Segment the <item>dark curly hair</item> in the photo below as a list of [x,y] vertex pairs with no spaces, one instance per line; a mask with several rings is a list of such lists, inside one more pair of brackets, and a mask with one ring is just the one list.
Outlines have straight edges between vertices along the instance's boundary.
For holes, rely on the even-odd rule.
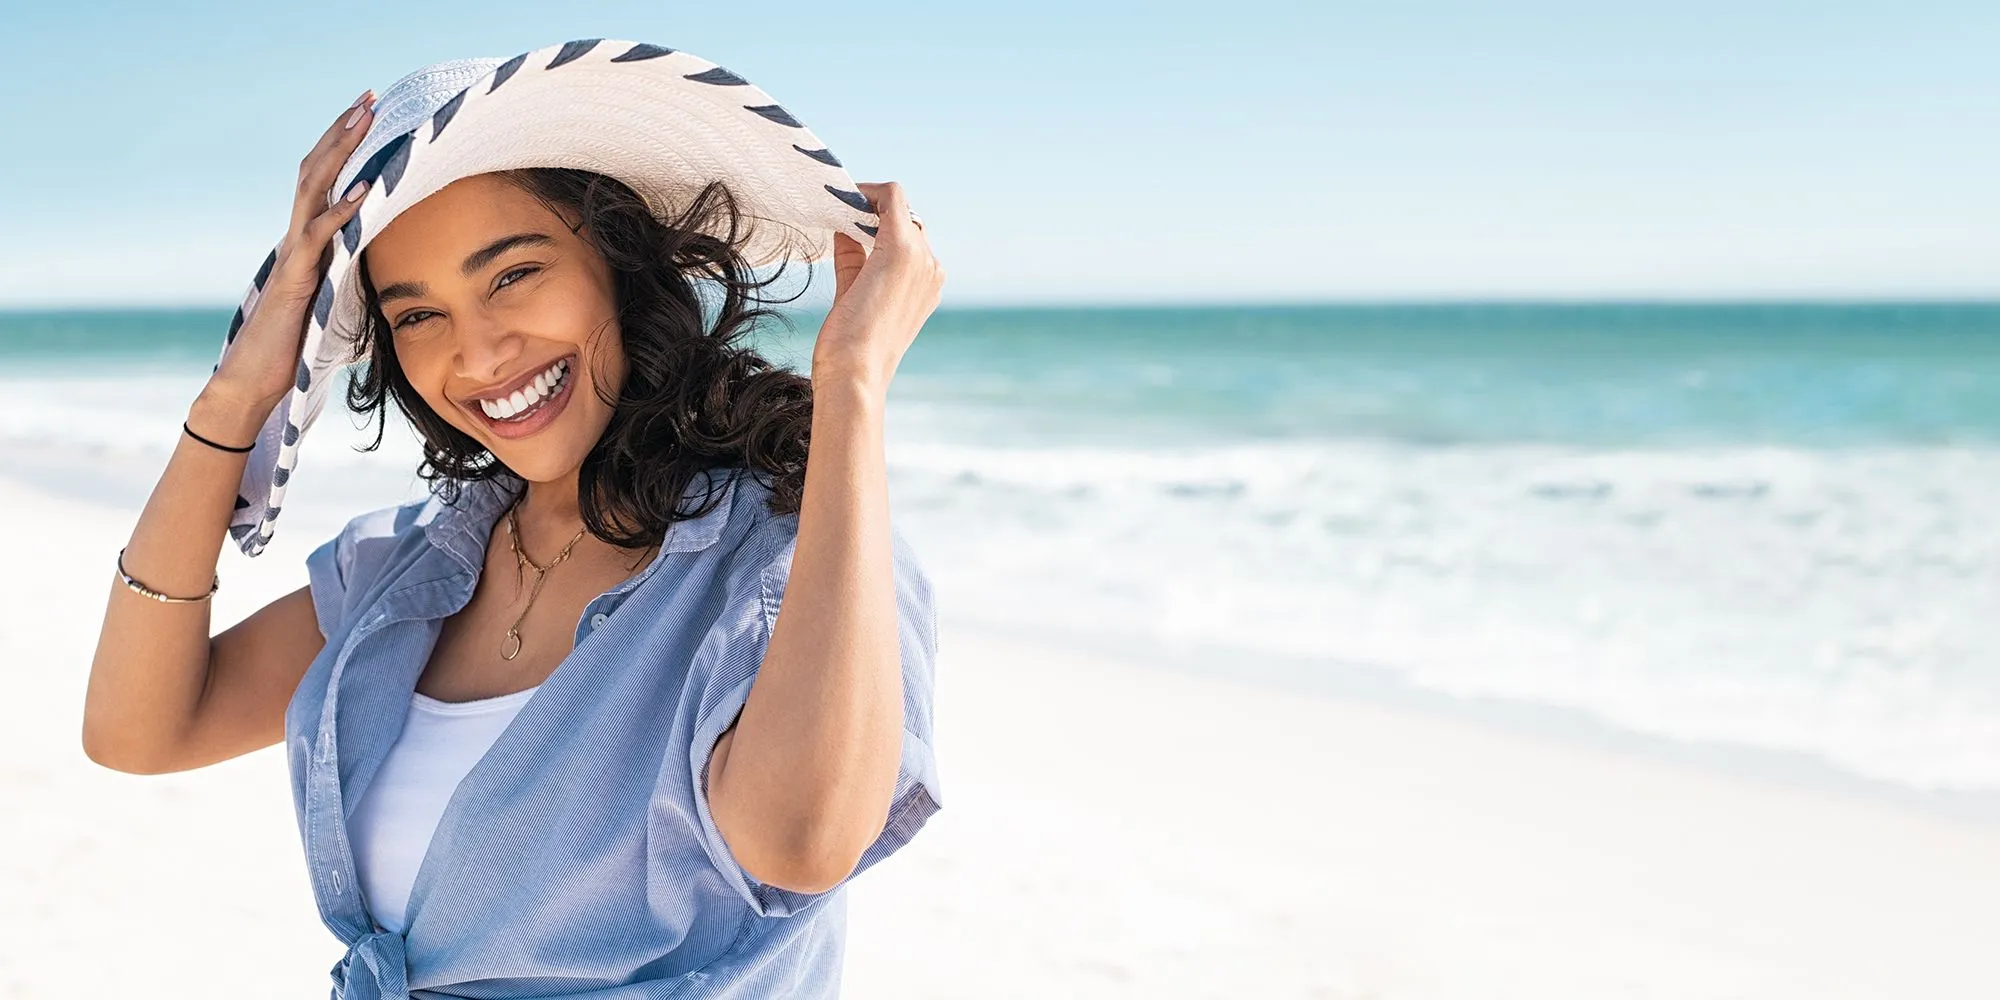
[[[784,298],[764,298],[763,291],[781,277],[785,266],[759,280],[744,256],[751,234],[732,191],[721,181],[710,182],[668,221],[661,221],[629,186],[602,174],[569,168],[528,168],[497,173],[534,196],[604,256],[614,273],[616,310],[629,372],[617,399],[604,398],[604,381],[596,380],[600,397],[615,412],[579,470],[579,509],[586,528],[598,539],[624,548],[659,545],[671,523],[705,514],[721,499],[717,489],[693,512],[677,508],[693,478],[710,470],[746,469],[773,491],[767,506],[775,514],[797,513],[802,496],[813,404],[811,380],[739,343],[763,316],[790,321],[768,305],[794,301],[804,290]],[[364,267],[365,329],[350,361],[364,362],[348,386],[347,405],[363,415],[379,415],[390,397],[419,433],[425,457],[417,473],[446,504],[456,504],[461,484],[517,475],[480,443],[434,413],[401,371],[387,319]],[[706,322],[702,280],[720,292],[713,323]],[[372,442],[360,451],[379,448],[386,425],[385,415]]]

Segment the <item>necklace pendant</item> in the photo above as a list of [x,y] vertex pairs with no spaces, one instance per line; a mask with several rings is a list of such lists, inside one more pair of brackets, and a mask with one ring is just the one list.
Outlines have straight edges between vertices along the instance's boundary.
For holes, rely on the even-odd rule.
[[[510,629],[502,646],[503,659],[512,660],[518,655],[522,647],[522,642],[518,631]],[[510,652],[508,648],[510,641],[513,646]]]

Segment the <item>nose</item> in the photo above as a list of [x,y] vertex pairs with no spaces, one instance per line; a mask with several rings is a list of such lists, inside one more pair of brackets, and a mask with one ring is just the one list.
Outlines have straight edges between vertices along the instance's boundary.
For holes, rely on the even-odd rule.
[[481,384],[493,381],[510,371],[522,353],[521,338],[507,328],[500,318],[483,309],[463,318],[454,325],[455,342],[455,371],[462,379]]

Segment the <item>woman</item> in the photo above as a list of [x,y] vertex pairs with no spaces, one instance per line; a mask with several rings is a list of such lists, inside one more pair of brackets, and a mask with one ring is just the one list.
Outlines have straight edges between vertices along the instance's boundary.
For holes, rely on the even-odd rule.
[[[877,221],[832,238],[836,299],[815,341],[811,380],[776,367],[736,342],[759,315],[750,223],[731,184],[705,180],[666,222],[640,192],[667,173],[654,154],[621,176],[575,167],[480,169],[477,154],[526,140],[593,158],[610,142],[649,152],[628,120],[607,128],[606,94],[662,91],[685,79],[764,99],[728,71],[661,47],[587,40],[440,73],[429,67],[341,112],[303,162],[293,216],[123,553],[89,682],[83,740],[93,761],[134,774],[190,770],[285,740],[298,815],[321,917],[349,948],[332,970],[335,996],[836,996],[848,879],[908,841],[940,804],[929,730],[936,620],[928,580],[889,518],[881,421],[890,377],[937,300],[944,275],[896,183],[858,185]],[[308,583],[211,638],[204,602],[226,526],[253,555],[268,537],[275,501],[244,532],[245,491],[289,478],[289,463],[260,480],[257,461],[278,438],[294,461],[322,331],[368,363],[348,389],[351,407],[375,414],[392,398],[422,436],[430,498],[358,515],[308,557]],[[789,147],[837,165],[785,116]],[[754,153],[718,128],[711,153]],[[349,332],[337,296],[348,289],[359,304]],[[494,98],[510,79],[527,98]]]

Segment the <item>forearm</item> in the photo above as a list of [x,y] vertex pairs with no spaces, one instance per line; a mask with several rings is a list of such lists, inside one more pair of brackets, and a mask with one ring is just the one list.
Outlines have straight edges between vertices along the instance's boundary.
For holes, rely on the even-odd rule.
[[[106,565],[110,594],[87,685],[82,737],[85,751],[94,761],[124,770],[149,771],[164,750],[174,745],[191,721],[208,675],[211,602],[165,603],[134,592],[119,579],[116,565]],[[124,552],[125,572],[156,590],[175,596],[197,596],[209,592],[247,454],[228,453],[197,441],[176,429],[179,441],[135,525]],[[190,405],[187,422],[206,437],[234,445],[252,441],[265,414],[255,402],[235,401],[206,391]]]
[[880,831],[892,798],[901,753],[902,689],[883,430],[886,390],[872,380],[830,374],[815,383],[811,446],[789,580],[767,652],[740,715],[719,775],[711,770],[711,803],[746,869],[819,872],[824,881],[838,880]]

